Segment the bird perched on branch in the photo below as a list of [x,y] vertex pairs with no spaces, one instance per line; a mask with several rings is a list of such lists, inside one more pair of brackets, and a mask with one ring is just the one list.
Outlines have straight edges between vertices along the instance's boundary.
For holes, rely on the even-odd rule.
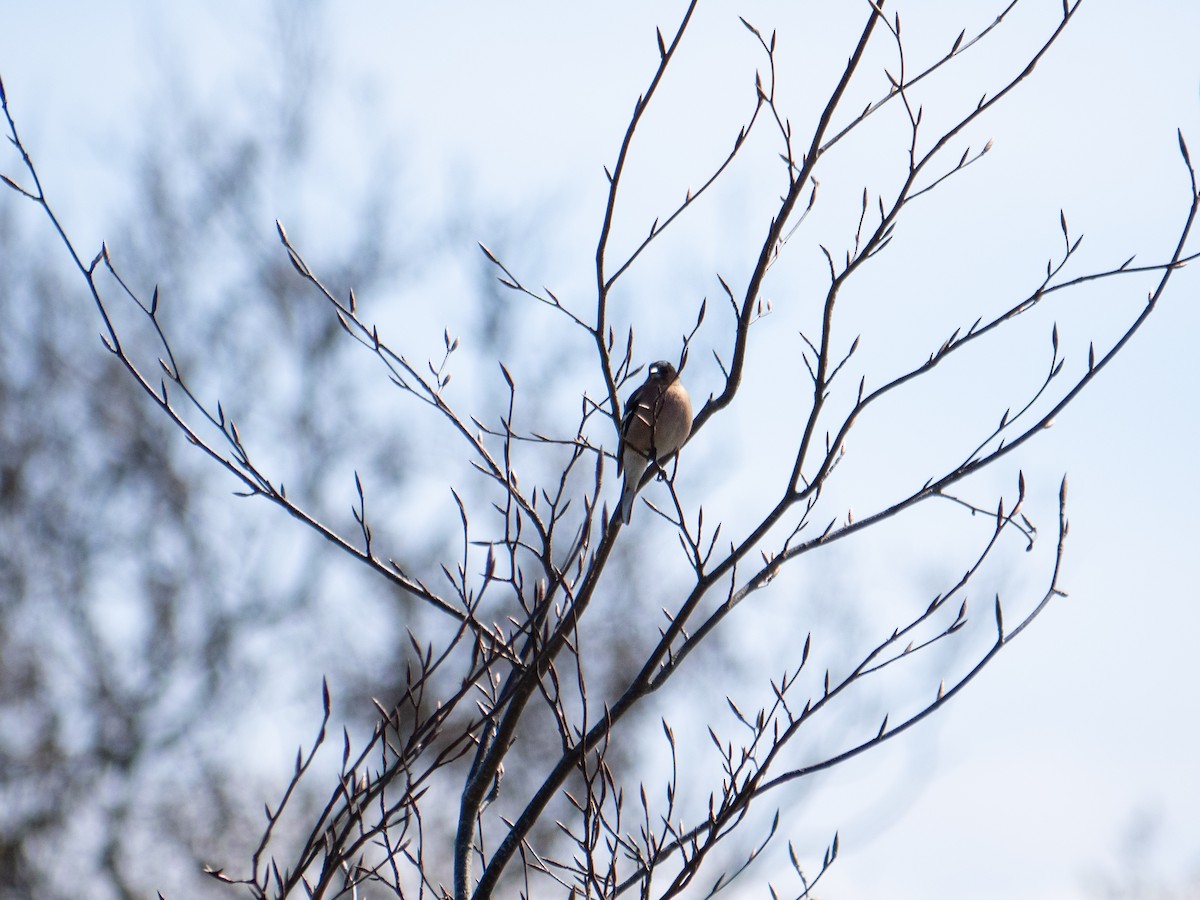
[[645,382],[632,393],[627,401],[621,427],[621,441],[618,456],[618,473],[624,472],[624,484],[619,511],[622,521],[629,524],[633,505],[644,471],[652,463],[658,466],[678,452],[690,433],[692,422],[692,410],[689,396],[674,366],[667,360],[651,363]]

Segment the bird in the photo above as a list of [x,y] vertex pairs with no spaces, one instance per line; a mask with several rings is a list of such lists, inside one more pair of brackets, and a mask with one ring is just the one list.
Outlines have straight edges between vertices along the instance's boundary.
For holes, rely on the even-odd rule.
[[644,472],[651,463],[659,465],[678,452],[690,434],[692,423],[692,411],[690,398],[672,362],[661,360],[650,364],[646,381],[631,394],[626,404],[621,426],[620,445],[618,455],[618,474],[625,473],[619,513],[624,524],[629,523],[635,498]]

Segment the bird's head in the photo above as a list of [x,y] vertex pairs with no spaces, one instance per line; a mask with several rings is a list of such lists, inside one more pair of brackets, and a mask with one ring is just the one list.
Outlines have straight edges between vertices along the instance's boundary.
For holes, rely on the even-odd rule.
[[650,364],[648,373],[649,377],[653,379],[668,383],[672,382],[675,378],[677,374],[674,366],[670,361],[664,360],[660,360]]

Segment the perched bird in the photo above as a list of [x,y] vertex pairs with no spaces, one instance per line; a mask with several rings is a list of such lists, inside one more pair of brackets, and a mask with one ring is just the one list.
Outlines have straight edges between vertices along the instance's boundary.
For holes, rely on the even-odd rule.
[[624,472],[624,484],[619,511],[622,521],[629,524],[634,501],[644,472],[651,463],[659,465],[679,450],[690,434],[692,419],[691,402],[674,366],[668,361],[657,361],[650,365],[646,381],[631,394],[626,405],[621,427],[621,439],[618,457],[618,473]]

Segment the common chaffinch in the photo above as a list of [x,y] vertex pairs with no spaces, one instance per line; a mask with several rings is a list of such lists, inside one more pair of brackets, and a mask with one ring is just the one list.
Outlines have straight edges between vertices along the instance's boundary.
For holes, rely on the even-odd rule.
[[624,484],[619,511],[622,521],[629,524],[633,505],[644,472],[651,463],[659,465],[679,450],[689,436],[692,424],[692,410],[689,396],[681,381],[675,368],[669,361],[661,360],[650,364],[646,381],[633,392],[627,401],[621,427],[621,441],[618,456],[618,473],[624,472]]

